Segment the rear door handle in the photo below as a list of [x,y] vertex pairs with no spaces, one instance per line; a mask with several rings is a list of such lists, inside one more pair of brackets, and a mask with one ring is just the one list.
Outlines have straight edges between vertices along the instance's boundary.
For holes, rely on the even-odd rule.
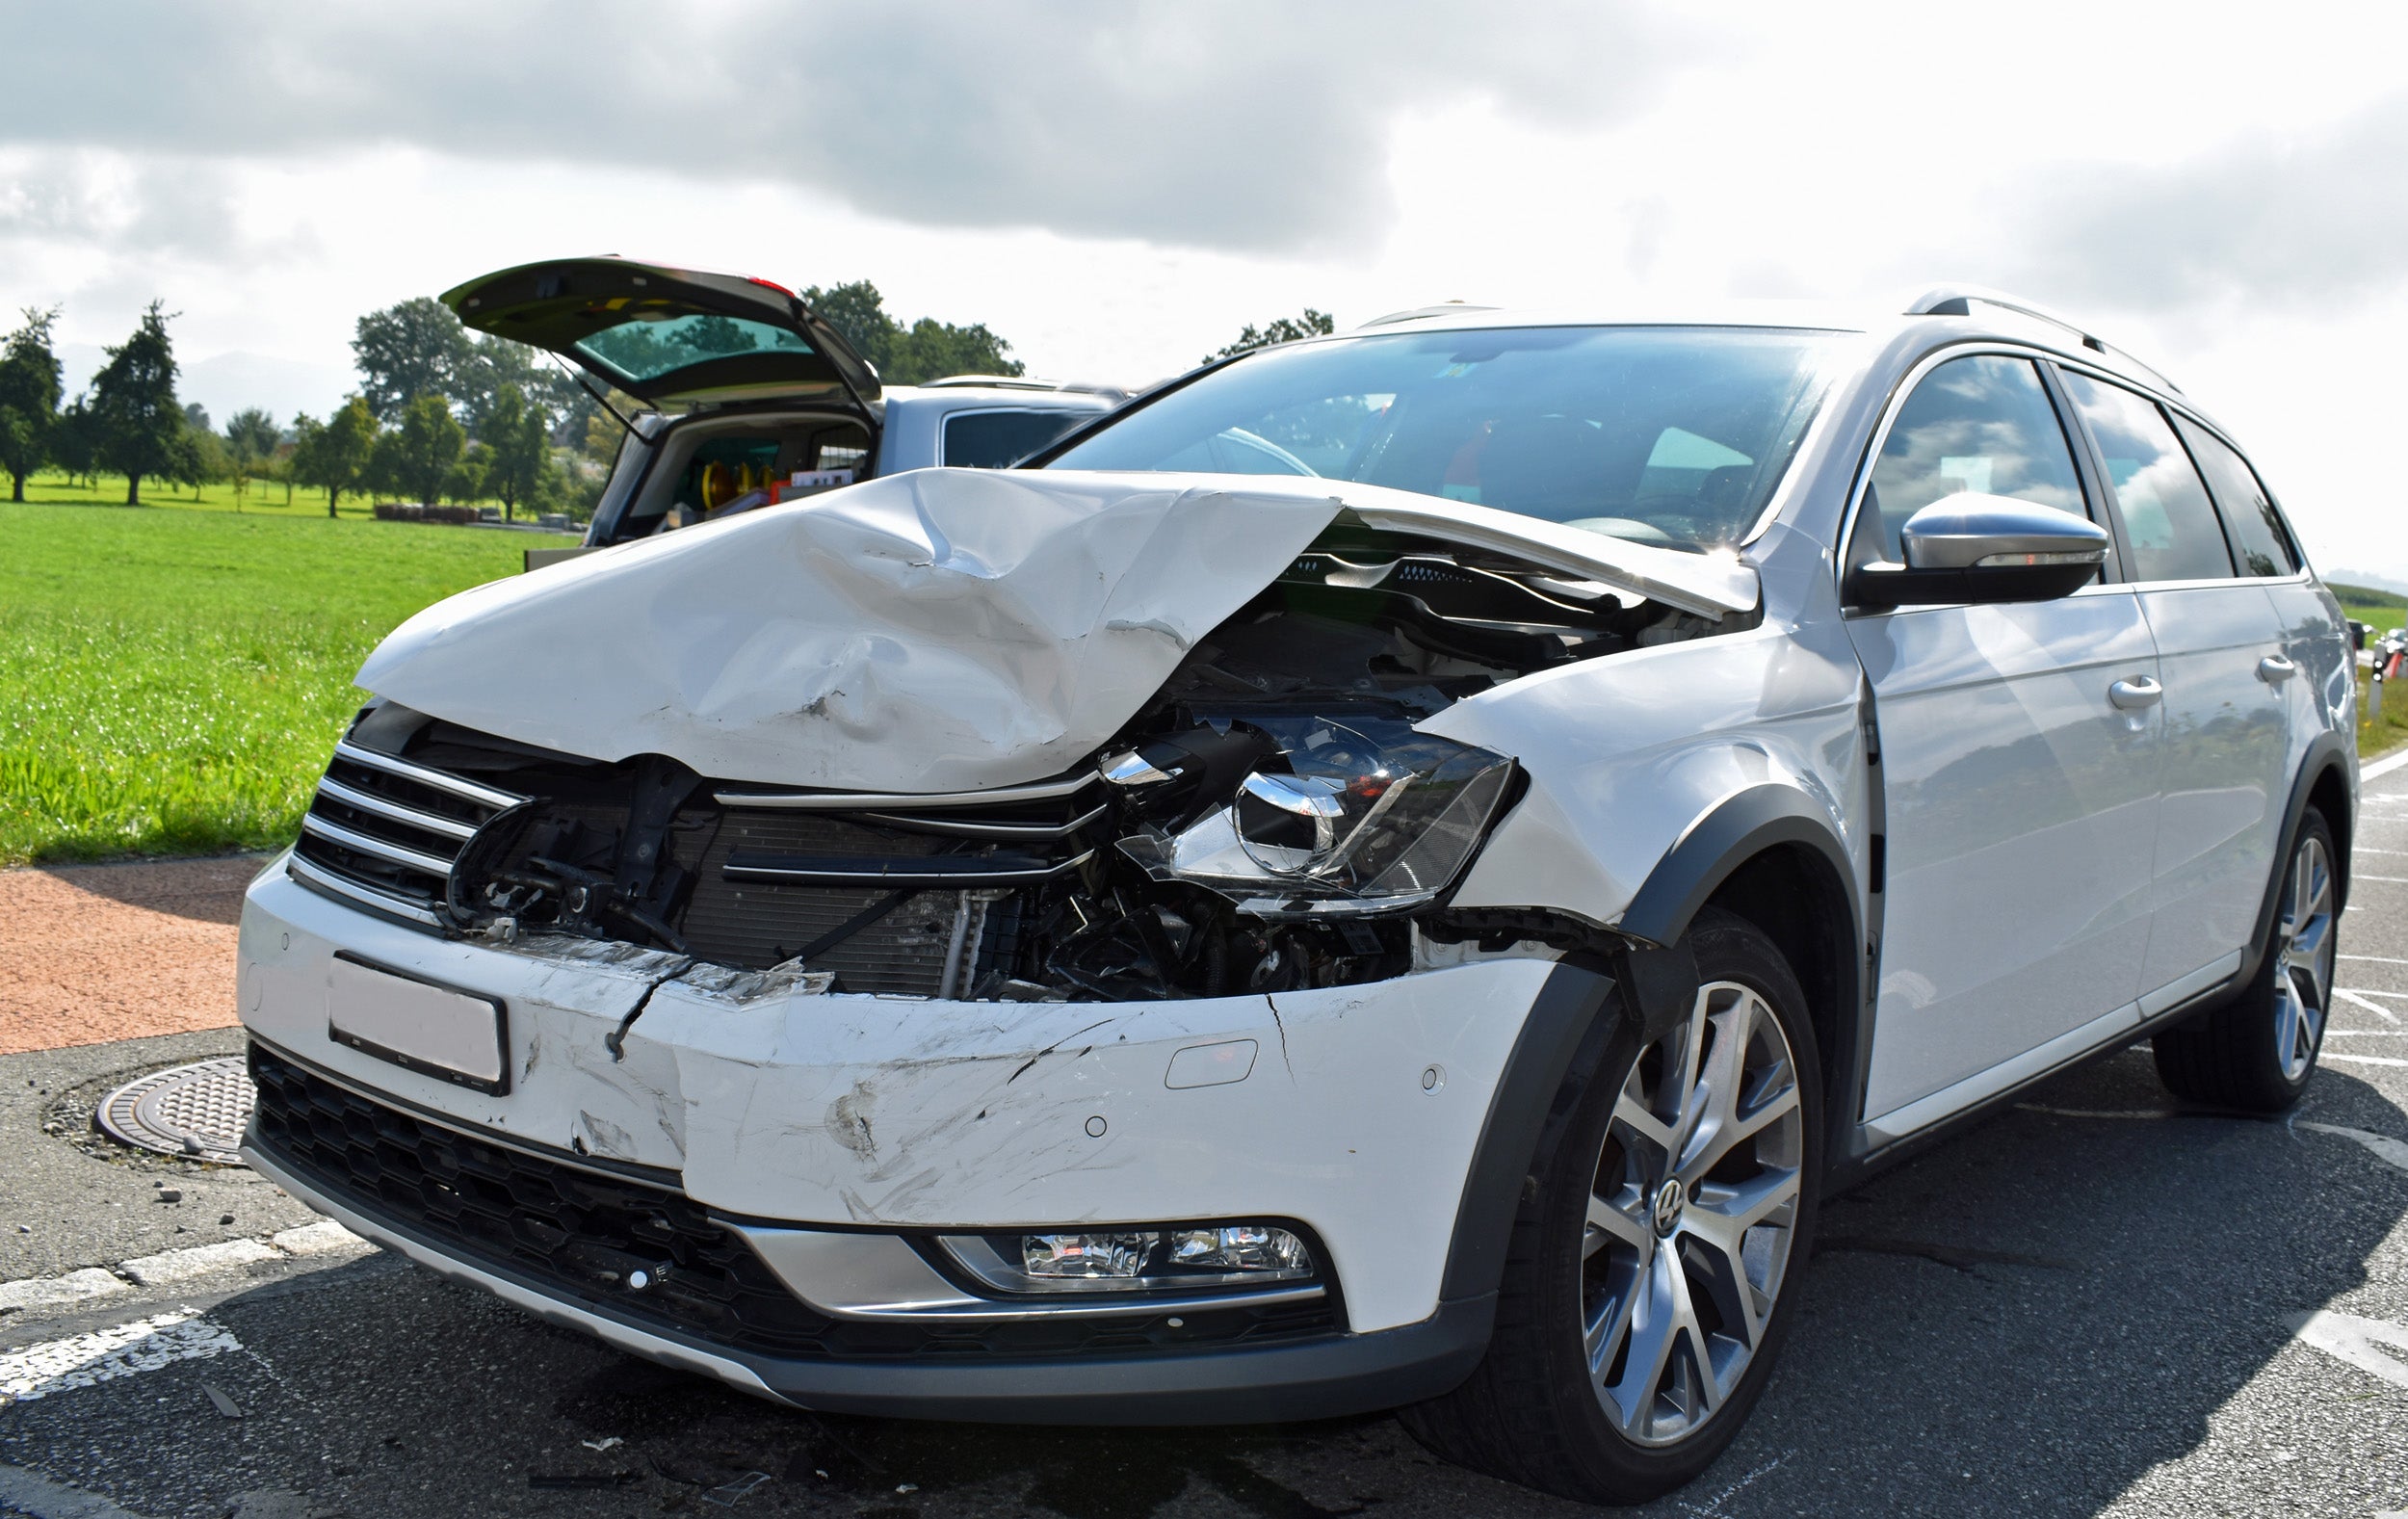
[[2108,694],[2111,704],[2120,709],[2130,711],[2144,709],[2161,700],[2164,692],[2159,681],[2152,677],[2141,676],[2117,680],[2111,684]]
[[2291,677],[2297,670],[2297,665],[2286,656],[2277,654],[2264,657],[2258,663],[2257,671],[2259,678],[2271,685],[2280,683]]

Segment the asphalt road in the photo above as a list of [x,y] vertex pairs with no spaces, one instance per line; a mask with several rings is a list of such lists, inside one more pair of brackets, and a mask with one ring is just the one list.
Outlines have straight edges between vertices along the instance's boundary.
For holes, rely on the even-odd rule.
[[[1644,1514],[2383,1515],[2408,1509],[2408,770],[2369,785],[2326,1061],[2298,1112],[2278,1122],[2178,1111],[2138,1050],[2056,1080],[1998,1118],[1830,1203],[1794,1338],[1757,1415],[1713,1472]],[[1,1501],[39,1514],[448,1516],[756,1512],[875,1516],[1026,1515],[1071,1519],[1573,1514],[1587,1511],[1438,1464],[1385,1416],[1289,1427],[1176,1431],[1019,1430],[829,1418],[780,1410],[550,1328],[382,1254],[335,1254],[0,1318],[0,1356],[98,1334],[52,1359],[136,1370],[0,1409]],[[228,1034],[0,1058],[0,1271],[39,1274],[284,1227],[303,1216],[267,1186],[220,1173],[177,1183],[178,1163],[110,1164],[40,1132],[40,1116],[96,1074],[232,1046]],[[625,1486],[563,1489],[538,1480],[619,1477]],[[172,1206],[144,1199],[162,1181],[195,1195]],[[78,1491],[120,1506],[77,1510]]]

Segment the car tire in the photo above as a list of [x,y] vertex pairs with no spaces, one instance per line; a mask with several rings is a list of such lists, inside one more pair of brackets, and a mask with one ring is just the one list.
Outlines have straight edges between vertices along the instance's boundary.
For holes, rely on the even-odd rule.
[[1592,1504],[1640,1504],[1703,1473],[1737,1432],[1768,1378],[1812,1250],[1823,1147],[1819,1061],[1801,986],[1769,938],[1748,922],[1713,907],[1700,912],[1687,938],[1700,968],[1700,990],[1687,1018],[1644,1047],[1627,1019],[1612,1031],[1592,1076],[1582,1082],[1553,1152],[1536,1157],[1513,1227],[1490,1347],[1470,1378],[1451,1394],[1400,1411],[1406,1429],[1437,1455],[1502,1479]]
[[2174,1095],[2193,1103],[2252,1113],[2279,1113],[2298,1102],[2314,1070],[2331,1004],[2340,910],[2338,853],[2329,825],[2318,809],[2306,809],[2284,862],[2278,905],[2258,971],[2246,988],[2194,1019],[2152,1036],[2153,1056],[2162,1083]]

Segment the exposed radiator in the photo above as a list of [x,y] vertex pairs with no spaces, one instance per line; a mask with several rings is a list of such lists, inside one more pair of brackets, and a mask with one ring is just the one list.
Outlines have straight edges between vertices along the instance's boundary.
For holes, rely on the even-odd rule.
[[[691,951],[705,960],[759,968],[783,961],[894,895],[890,891],[866,887],[801,887],[733,879],[723,873],[728,857],[742,850],[789,853],[927,855],[956,841],[872,828],[824,815],[730,809],[698,864],[697,880],[681,927]],[[924,891],[912,894],[873,922],[809,960],[811,970],[834,972],[843,990],[939,996],[963,994],[993,961],[1018,918],[1008,906],[998,912],[993,892]]]

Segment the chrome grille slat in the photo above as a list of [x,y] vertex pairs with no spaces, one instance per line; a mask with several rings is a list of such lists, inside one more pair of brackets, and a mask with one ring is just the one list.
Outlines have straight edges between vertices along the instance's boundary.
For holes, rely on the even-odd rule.
[[444,928],[450,877],[458,855],[484,823],[527,798],[345,741],[338,744],[311,801],[287,868],[300,882],[383,913],[433,928]]
[[1104,817],[1110,808],[1102,804],[1060,825],[984,822],[918,817],[895,813],[857,813],[858,821],[944,835],[1003,840],[1048,840],[1064,838]]
[[496,810],[502,810],[529,799],[377,751],[362,748],[344,741],[336,744],[335,758],[389,773]]
[[318,795],[352,808],[413,827],[441,834],[464,844],[478,831],[474,825],[418,811],[355,789],[327,775],[318,784]]
[[431,927],[439,927],[440,921],[434,912],[419,903],[364,885],[314,863],[297,852],[287,858],[288,872],[298,880],[331,894],[350,899],[375,910],[400,917]]
[[1057,877],[1086,863],[1095,852],[1091,850],[1061,861],[1016,861],[1004,865],[985,863],[982,856],[937,856],[925,868],[899,868],[904,861],[830,858],[781,859],[772,855],[755,861],[737,855],[721,868],[724,876],[732,880],[805,885],[948,889],[1030,884]]
[[849,812],[877,811],[913,813],[926,809],[998,806],[1068,798],[1100,781],[1099,775],[1090,770],[1069,777],[982,791],[928,794],[892,794],[824,792],[775,792],[734,789],[714,791],[714,799],[724,806]]
[[432,855],[350,829],[312,813],[303,815],[302,831],[327,839],[346,849],[424,873],[439,880],[447,880],[454,861]]

